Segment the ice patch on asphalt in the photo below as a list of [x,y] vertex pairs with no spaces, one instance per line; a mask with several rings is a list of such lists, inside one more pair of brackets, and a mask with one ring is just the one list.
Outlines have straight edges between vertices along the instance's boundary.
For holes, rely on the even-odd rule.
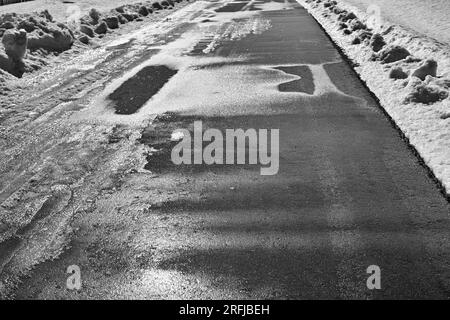
[[[249,65],[244,63],[248,57],[244,55],[227,57],[203,56],[192,56],[188,55],[205,36],[225,26],[229,32],[222,33],[220,37],[211,41],[209,51],[224,38],[228,40],[239,39],[253,33],[262,32],[271,26],[269,21],[260,16],[260,11],[242,11],[231,13],[215,13],[217,21],[208,26],[198,23],[189,31],[176,40],[163,45],[148,47],[160,51],[147,61],[129,71],[119,78],[113,81],[102,91],[88,108],[76,114],[73,119],[77,120],[138,125],[145,123],[154,115],[169,111],[189,111],[200,110],[206,114],[224,115],[228,113],[239,114],[271,114],[283,111],[272,108],[277,103],[298,105],[299,101],[305,104],[314,104],[313,99],[325,94],[332,93],[356,100],[360,105],[362,99],[342,93],[333,83],[324,68],[324,64],[318,65],[308,65],[313,75],[315,89],[312,95],[301,92],[279,92],[279,84],[299,78],[274,69],[275,65]],[[108,97],[124,83],[136,75],[143,69],[152,66],[165,66],[178,72],[134,114],[124,115],[115,114],[115,110]],[[141,30],[129,37],[142,42],[148,30]],[[196,15],[195,21],[200,22],[204,17],[204,13]],[[179,14],[184,20],[187,14]],[[206,68],[215,65],[221,67]],[[235,28],[239,21],[240,28]],[[212,15],[209,10],[205,14]]]
[[364,99],[348,95],[338,89],[333,83],[322,65],[308,65],[312,72],[314,80],[315,90],[312,95],[301,92],[280,92],[278,87],[281,83],[298,79],[297,76],[287,74],[282,71],[274,69],[275,66],[249,65],[225,65],[218,68],[187,69],[173,78],[159,93],[142,108],[142,112],[152,112],[159,113],[169,111],[180,111],[197,112],[201,110],[202,114],[216,115],[239,114],[267,114],[282,113],[286,111],[272,108],[275,104],[298,105],[300,101],[305,104],[313,103],[317,98],[329,93],[333,93],[344,98],[351,98],[361,105],[367,105]]
[[[136,124],[143,123],[154,115],[169,111],[186,112],[200,111],[204,114],[216,115],[239,114],[270,114],[286,112],[286,111],[271,108],[275,104],[298,105],[300,100],[305,104],[314,104],[314,100],[323,95],[331,93],[344,97],[348,97],[364,105],[364,100],[344,93],[335,86],[326,72],[323,65],[307,65],[312,71],[315,89],[312,95],[301,92],[279,92],[279,84],[300,78],[276,69],[272,66],[237,64],[232,62],[242,62],[243,58],[191,57],[187,56],[181,57],[168,56],[164,54],[158,54],[144,65],[164,65],[179,71],[165,86],[146,103],[135,114],[123,116],[114,113],[114,108],[109,105],[106,97],[143,68],[143,65],[138,66],[122,78],[115,81],[109,86],[95,102],[93,108],[83,112],[85,119],[98,119],[102,122],[109,122],[127,124]],[[220,67],[206,67],[214,64],[220,64]]]
[[[88,110],[82,111],[83,116],[79,119],[137,125],[146,121],[154,115],[169,111],[201,111],[205,114],[225,115],[229,113],[236,114],[271,114],[284,112],[271,107],[276,104],[298,104],[300,100],[307,104],[325,94],[333,93],[339,96],[350,98],[362,105],[366,104],[364,99],[348,95],[337,88],[332,81],[324,68],[326,64],[314,65],[306,65],[312,72],[315,90],[312,95],[301,92],[279,92],[279,85],[300,78],[277,69],[275,65],[248,65],[243,63],[246,57],[238,56],[232,58],[179,56],[169,54],[169,52],[182,54],[190,49],[195,43],[192,37],[188,36],[178,42],[172,43],[145,63],[136,67],[120,78],[112,82],[98,97]],[[163,65],[178,71],[157,93],[134,114],[128,115],[120,115],[116,114],[107,97],[124,83],[145,67]],[[191,38],[192,42],[186,41]]]

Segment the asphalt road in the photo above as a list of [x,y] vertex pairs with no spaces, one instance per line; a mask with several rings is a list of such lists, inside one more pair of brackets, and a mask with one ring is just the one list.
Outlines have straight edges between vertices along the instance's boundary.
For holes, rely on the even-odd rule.
[[[128,42],[112,48],[137,59],[91,94],[83,108],[73,108],[68,122],[75,123],[74,131],[89,122],[90,128],[72,135],[97,136],[99,123],[113,125],[101,154],[82,143],[62,146],[59,155],[67,148],[79,156],[78,162],[88,163],[80,154],[89,150],[101,158],[88,169],[97,173],[87,178],[91,190],[88,198],[75,198],[90,205],[73,216],[70,225],[72,229],[67,248],[56,260],[39,263],[14,293],[17,298],[70,298],[225,299],[314,299],[450,298],[450,226],[449,205],[416,157],[318,25],[305,10],[293,1],[263,2],[198,2],[175,13],[179,15],[168,35],[155,46],[141,41],[139,51]],[[194,121],[202,121],[204,128],[227,129],[280,129],[280,161],[278,175],[261,176],[259,165],[173,165],[169,156],[174,144],[170,139],[173,130],[184,129],[192,131]],[[165,76],[158,80],[163,88],[133,114],[115,114],[106,97],[139,88],[133,75],[151,82],[151,66],[162,66]],[[81,268],[82,289],[74,292],[66,288],[66,267],[76,264]],[[381,268],[381,290],[369,290],[367,268],[373,264]],[[2,281],[20,261],[9,258],[3,269]],[[124,163],[110,178],[106,182],[97,182],[107,176],[110,164]],[[82,188],[71,192],[83,195],[88,187],[81,182]],[[66,193],[62,187],[56,193],[61,200]],[[131,163],[146,170],[130,169]]]

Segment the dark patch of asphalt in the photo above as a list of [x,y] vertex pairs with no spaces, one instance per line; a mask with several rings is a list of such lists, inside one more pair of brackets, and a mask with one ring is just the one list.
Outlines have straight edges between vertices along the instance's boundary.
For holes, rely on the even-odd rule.
[[126,81],[118,88],[108,96],[114,102],[114,106],[117,114],[123,114],[128,115],[136,112],[169,81],[171,77],[178,72],[165,66],[148,66],[139,71],[138,73]]

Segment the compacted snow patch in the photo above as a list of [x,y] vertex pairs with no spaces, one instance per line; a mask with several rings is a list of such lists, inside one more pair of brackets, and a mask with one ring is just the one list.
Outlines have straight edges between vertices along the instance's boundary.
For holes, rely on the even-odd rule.
[[374,17],[350,5],[344,1],[318,0],[296,0],[311,13],[352,62],[356,71],[369,88],[379,99],[382,106],[409,140],[444,187],[448,196],[450,193],[450,116],[450,47],[425,36],[421,36],[400,26],[373,19]]

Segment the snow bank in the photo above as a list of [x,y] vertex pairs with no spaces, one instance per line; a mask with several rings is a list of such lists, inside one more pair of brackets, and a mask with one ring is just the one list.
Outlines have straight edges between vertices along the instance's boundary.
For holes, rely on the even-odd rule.
[[401,26],[385,22],[379,19],[374,21],[374,16],[362,11],[342,0],[337,1],[321,0],[296,0],[301,4],[313,15],[352,62],[356,71],[372,92],[379,98],[381,105],[415,148],[439,181],[446,190],[446,194],[450,196],[450,116],[450,100],[449,96],[450,84],[450,47],[429,37],[421,36]]
[[[0,15],[0,38],[4,48],[0,48],[0,70],[4,71],[17,77],[21,77],[24,73],[36,70],[47,64],[50,57],[70,49],[75,45],[84,46],[96,43],[96,39],[101,38],[107,33],[119,28],[124,24],[134,21],[141,21],[157,10],[171,9],[175,6],[175,2],[181,2],[181,0],[174,0],[157,2],[141,2],[131,1],[131,4],[123,5],[124,1],[121,1],[122,5],[107,11],[101,11],[95,8],[86,10],[83,15],[80,7],[75,19],[67,19],[63,21],[56,21],[48,10],[34,13],[23,13],[7,12]],[[8,79],[3,71],[0,75],[1,91]],[[22,6],[32,6],[26,3]],[[17,4],[16,8],[22,8]],[[54,8],[49,4],[48,7]]]
[[388,20],[392,23],[402,26],[409,29],[414,32],[431,37],[443,43],[450,44],[450,2],[447,0],[345,0],[346,2],[355,6],[364,11],[370,6],[376,5],[380,8],[384,19]]

